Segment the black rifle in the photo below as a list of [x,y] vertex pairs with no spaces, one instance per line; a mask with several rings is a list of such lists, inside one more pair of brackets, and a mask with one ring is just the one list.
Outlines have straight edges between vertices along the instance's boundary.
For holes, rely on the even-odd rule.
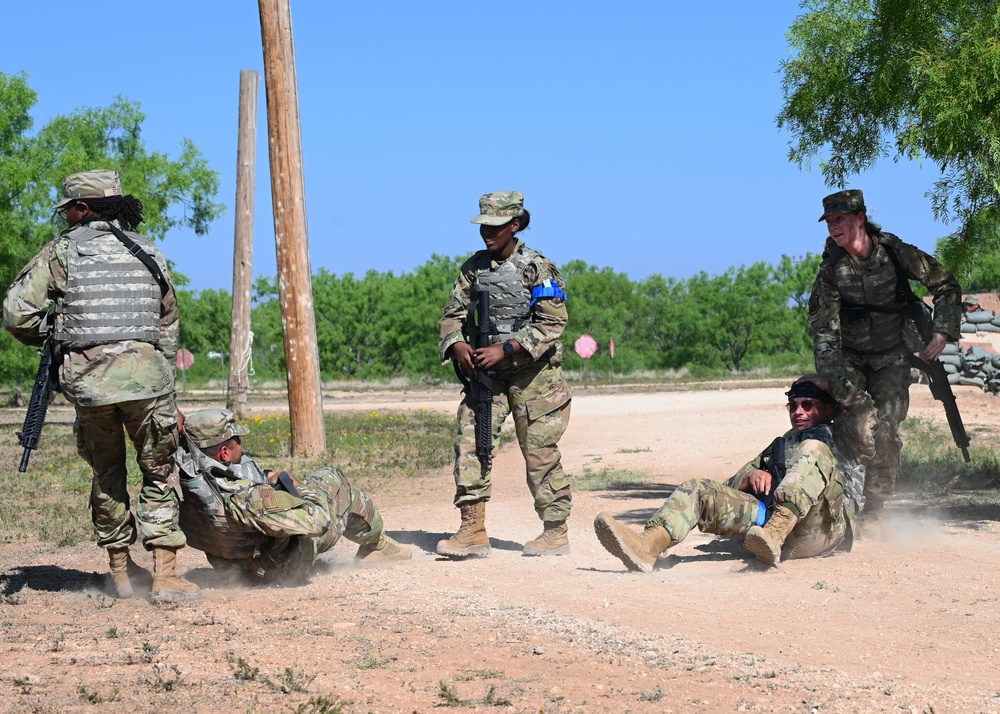
[[38,449],[42,431],[45,421],[51,393],[58,389],[58,372],[59,366],[56,356],[55,341],[50,337],[43,345],[40,351],[40,363],[28,405],[27,411],[21,431],[17,432],[19,443],[24,449],[18,470],[22,473],[26,471],[32,450]]
[[764,505],[769,514],[773,508],[774,494],[775,490],[786,475],[785,453],[785,440],[784,436],[779,436],[772,443],[769,450],[770,454],[767,471],[772,476],[771,487],[768,494],[752,493]]
[[962,451],[965,462],[971,461],[968,449],[970,440],[967,434],[952,390],[942,363],[938,360],[926,361],[917,356],[910,354],[909,358],[910,364],[926,374],[932,395],[937,400],[942,402],[955,445]]
[[[475,413],[475,427],[476,455],[480,463],[483,475],[489,470],[492,458],[492,412],[494,397],[493,371],[475,368],[471,379],[466,376],[457,361],[454,361],[455,371],[474,407]],[[469,315],[463,332],[474,350],[490,346],[490,295],[488,290],[483,289],[476,291],[470,304]]]

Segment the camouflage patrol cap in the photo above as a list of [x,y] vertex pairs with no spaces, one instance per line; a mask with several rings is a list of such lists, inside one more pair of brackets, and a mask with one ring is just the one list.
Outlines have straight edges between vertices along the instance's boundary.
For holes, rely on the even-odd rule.
[[523,194],[515,191],[505,190],[484,194],[479,198],[480,214],[471,219],[471,223],[495,226],[503,225],[516,218],[524,215]]
[[979,306],[979,300],[977,294],[967,294],[964,298],[962,302],[969,305],[975,306]]
[[122,195],[120,176],[115,170],[91,170],[70,175],[63,180],[62,198],[53,208],[53,212],[75,201],[90,198],[101,198]]
[[217,408],[200,410],[185,416],[184,426],[187,438],[200,448],[206,448],[217,445],[234,437],[248,434],[250,429],[236,423],[234,414],[229,410]]
[[827,216],[840,213],[853,213],[859,211],[866,211],[863,194],[861,190],[853,189],[845,190],[826,196],[823,200],[823,204],[824,214],[818,219],[821,223]]

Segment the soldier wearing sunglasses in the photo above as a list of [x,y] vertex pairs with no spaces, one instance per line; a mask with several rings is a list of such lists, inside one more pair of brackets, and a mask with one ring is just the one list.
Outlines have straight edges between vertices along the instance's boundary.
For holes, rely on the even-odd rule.
[[791,429],[774,441],[724,483],[704,478],[689,479],[678,486],[640,534],[603,512],[595,520],[595,530],[602,545],[633,571],[651,572],[658,557],[683,540],[696,525],[703,532],[744,539],[746,548],[764,563],[777,567],[782,560],[826,555],[836,550],[849,550],[859,532],[857,519],[863,504],[864,462],[872,456],[877,418],[871,398],[865,393],[853,394],[841,402],[834,398],[834,384],[822,375],[810,374],[797,379],[786,394]]

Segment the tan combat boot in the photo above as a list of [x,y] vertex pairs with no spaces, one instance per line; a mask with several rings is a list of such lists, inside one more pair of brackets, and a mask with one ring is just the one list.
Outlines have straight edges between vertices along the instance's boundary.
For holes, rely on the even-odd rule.
[[132,583],[132,577],[141,580],[145,580],[148,586],[150,576],[148,572],[132,560],[128,548],[121,548],[113,549],[109,548],[108,553],[113,585],[118,598],[123,599],[131,598],[135,595]]
[[542,534],[536,538],[525,543],[522,554],[532,556],[557,555],[570,554],[570,546],[568,538],[568,526],[566,521],[553,522],[545,521]]
[[363,544],[359,547],[355,559],[358,564],[365,567],[389,562],[407,560],[412,559],[412,552],[410,548],[395,541],[382,531],[374,542],[367,544]]
[[595,531],[602,546],[613,555],[620,559],[629,570],[640,572],[651,572],[659,556],[671,546],[671,536],[665,528],[659,525],[648,525],[641,534],[620,523],[607,513],[601,513],[595,518],[594,525]]
[[454,536],[447,540],[438,541],[436,550],[437,554],[451,557],[480,556],[484,557],[489,555],[491,551],[490,543],[485,526],[485,515],[486,501],[479,501],[474,503],[460,506],[461,518],[461,523],[460,527]]
[[752,526],[747,533],[744,543],[745,548],[755,555],[758,560],[772,566],[779,567],[781,559],[781,549],[787,536],[791,533],[798,520],[798,516],[793,513],[787,506],[779,505],[774,510],[770,518],[764,526]]
[[181,577],[176,570],[177,559],[176,548],[162,547],[154,547],[152,551],[154,559],[154,575],[150,597],[151,602],[156,603],[193,601],[200,598],[200,590],[197,585]]

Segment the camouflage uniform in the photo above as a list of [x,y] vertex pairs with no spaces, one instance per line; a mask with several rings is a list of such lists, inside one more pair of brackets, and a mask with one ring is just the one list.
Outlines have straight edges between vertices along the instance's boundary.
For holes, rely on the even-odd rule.
[[360,544],[376,542],[384,530],[382,518],[372,499],[353,485],[338,467],[325,467],[310,474],[297,488],[297,496],[269,483],[268,473],[255,462],[245,457],[237,464],[215,461],[200,450],[198,437],[215,426],[225,427],[227,419],[229,432],[215,442],[246,433],[247,429],[232,422],[232,414],[226,410],[208,409],[192,413],[186,420],[186,435],[176,453],[184,499],[181,504],[180,523],[191,546],[204,551],[214,567],[253,573],[267,581],[280,579],[286,583],[307,578],[316,556],[331,549],[341,537]]
[[[544,522],[565,522],[571,510],[570,480],[562,467],[558,443],[569,421],[571,392],[561,374],[563,349],[559,339],[566,325],[565,285],[556,265],[515,238],[514,253],[505,261],[498,263],[483,249],[465,262],[450,294],[440,324],[440,354],[443,364],[449,361],[448,351],[456,342],[465,341],[463,333],[477,276],[488,276],[521,263],[520,281],[529,296],[554,292],[559,296],[534,299],[530,309],[530,319],[513,332],[494,336],[497,342],[509,339],[519,342],[524,351],[507,357],[494,369],[495,399],[493,409],[493,446],[497,445],[502,424],[509,413],[513,415],[517,438],[526,463],[527,484],[534,499],[535,510]],[[475,406],[467,394],[459,406],[455,450],[456,506],[488,500],[491,494],[490,470],[482,470],[475,454]]]
[[[786,474],[774,491],[774,505],[790,505],[802,515],[782,549],[783,559],[810,557],[829,553],[837,549],[850,550],[857,530],[856,522],[864,479],[863,467],[858,466],[839,448],[830,425],[821,425],[801,432],[792,429],[784,434]],[[723,484],[704,478],[689,479],[678,486],[647,524],[665,527],[674,545],[684,539],[696,525],[703,532],[743,539],[752,525],[763,525],[769,512],[755,495],[739,490],[745,476],[755,469],[768,470],[772,456],[771,445]]]
[[[866,258],[852,256],[828,238],[809,304],[809,317],[814,343],[815,366],[818,372],[867,392],[872,396],[879,413],[879,427],[876,434],[875,455],[867,465],[866,496],[875,511],[893,494],[902,445],[898,424],[907,417],[911,378],[903,315],[899,312],[863,310],[866,306],[901,307],[896,296],[897,274],[888,251],[893,250],[907,278],[921,282],[934,296],[933,330],[946,335],[950,342],[959,339],[961,290],[955,278],[933,257],[887,233],[868,231],[874,248]],[[860,211],[865,207],[858,191],[847,191],[827,198],[856,195]],[[855,304],[862,310],[852,310]]]
[[[94,470],[90,504],[99,547],[125,549],[137,539],[136,522],[146,548],[179,548],[186,542],[178,524],[178,487],[172,456],[178,440],[177,411],[174,399],[175,361],[179,326],[177,302],[165,260],[155,245],[137,233],[127,234],[155,259],[170,289],[164,294],[155,289],[157,324],[152,325],[154,337],[148,339],[96,340],[101,343],[77,347],[71,342],[61,343],[61,391],[76,408],[75,430],[79,453]],[[65,298],[78,285],[88,283],[113,291],[124,274],[137,281],[149,276],[149,270],[118,243],[112,255],[94,256],[109,265],[103,279],[99,268],[83,279],[72,268],[89,248],[111,232],[107,223],[96,221],[71,227],[41,249],[10,286],[4,302],[4,326],[17,340],[30,345],[41,345],[47,337],[46,313],[55,307],[57,335],[73,317],[63,310]],[[134,445],[143,480],[135,516],[131,514],[127,484],[125,433]],[[107,317],[109,323],[130,318],[120,307]],[[89,308],[93,315],[113,299],[91,301]]]

